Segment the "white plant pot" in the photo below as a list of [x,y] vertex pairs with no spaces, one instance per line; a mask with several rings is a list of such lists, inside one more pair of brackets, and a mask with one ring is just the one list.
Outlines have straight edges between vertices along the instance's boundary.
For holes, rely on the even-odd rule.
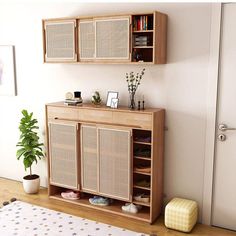
[[31,194],[37,193],[39,191],[40,183],[40,177],[36,175],[32,175],[34,176],[34,179],[29,179],[29,176],[25,176],[23,179],[23,187],[25,192]]

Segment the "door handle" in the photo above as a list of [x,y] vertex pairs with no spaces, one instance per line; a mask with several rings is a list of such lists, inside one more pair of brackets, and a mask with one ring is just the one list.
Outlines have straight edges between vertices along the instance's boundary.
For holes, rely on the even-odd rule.
[[232,130],[236,130],[236,128],[231,128],[226,126],[228,125],[224,124],[219,124],[218,128],[219,130],[225,132],[223,131]]

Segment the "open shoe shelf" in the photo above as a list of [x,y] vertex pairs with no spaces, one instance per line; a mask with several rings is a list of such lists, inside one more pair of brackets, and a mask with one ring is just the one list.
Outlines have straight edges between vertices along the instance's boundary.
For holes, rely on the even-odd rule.
[[[89,199],[89,198],[95,196],[90,194],[85,193],[81,193],[81,198],[77,200],[71,200],[62,198],[59,192],[57,194],[50,196],[50,198],[59,200],[87,207],[103,211],[111,213],[114,213],[118,215],[125,216],[136,219],[142,220],[148,222],[150,222],[150,206],[149,204],[141,203],[138,205],[142,205],[142,209],[137,213],[135,214],[122,211],[121,207],[126,203],[125,201],[113,200],[113,202],[108,206],[104,206],[94,205],[90,204]],[[136,204],[140,203],[136,201]]]

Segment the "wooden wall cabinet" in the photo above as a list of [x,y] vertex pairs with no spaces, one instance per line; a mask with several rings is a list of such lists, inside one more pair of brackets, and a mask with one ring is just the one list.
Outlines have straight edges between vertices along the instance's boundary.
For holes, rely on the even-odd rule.
[[[164,109],[147,109],[143,111],[131,110],[124,108],[114,109],[103,107],[98,108],[88,104],[84,104],[81,106],[67,106],[60,102],[46,105],[46,115],[48,148],[47,151],[48,155],[49,197],[92,208],[152,223],[159,215],[161,211],[163,196],[163,159],[164,137]],[[113,203],[109,206],[104,207],[92,205],[87,200],[94,195],[105,196],[113,199]],[[71,189],[78,190],[82,193],[80,200],[68,200],[61,197],[60,193]],[[121,206],[128,202],[132,202],[139,205],[142,205],[142,209],[136,214],[127,213],[122,211]],[[150,196],[150,202],[141,202],[134,199],[135,195],[142,193]],[[68,175],[69,179],[63,178]],[[145,166],[145,170],[141,169]]]
[[131,14],[116,16],[109,16],[77,17],[73,19],[55,19],[43,20],[44,62],[67,62],[90,63],[125,63],[136,64],[140,63],[151,64],[166,64],[166,59],[167,15],[156,11],[151,13]]

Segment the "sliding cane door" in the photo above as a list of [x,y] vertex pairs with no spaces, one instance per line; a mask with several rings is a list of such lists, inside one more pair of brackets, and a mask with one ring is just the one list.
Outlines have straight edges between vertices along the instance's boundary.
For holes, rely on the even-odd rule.
[[130,190],[131,186],[130,182],[131,170],[131,157],[130,153],[131,131],[127,130],[121,130],[105,128],[98,128],[98,140],[99,146],[98,150],[99,160],[99,191],[101,194],[120,199],[126,200],[130,200]]
[[78,124],[73,122],[56,122],[54,123],[49,123],[49,147],[50,153],[49,151],[50,163],[50,183],[59,186],[75,189],[79,189],[78,169],[79,171],[78,152]]
[[94,126],[90,126],[82,125],[81,128],[81,156],[82,176],[82,188],[84,191],[97,192],[98,190],[98,178],[98,174],[97,147],[97,128]]

